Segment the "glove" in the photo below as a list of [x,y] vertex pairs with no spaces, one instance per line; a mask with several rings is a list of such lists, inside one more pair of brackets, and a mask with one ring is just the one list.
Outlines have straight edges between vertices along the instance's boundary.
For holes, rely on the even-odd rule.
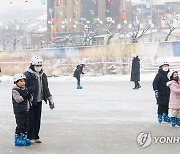
[[23,92],[22,94],[21,94],[24,99],[30,99],[31,97],[31,96],[28,92],[24,91]]
[[158,98],[159,94],[158,90],[153,91],[155,92],[155,97]]
[[52,109],[56,106],[54,106],[54,102],[52,98],[52,96],[50,97],[48,97],[49,105],[50,109]]

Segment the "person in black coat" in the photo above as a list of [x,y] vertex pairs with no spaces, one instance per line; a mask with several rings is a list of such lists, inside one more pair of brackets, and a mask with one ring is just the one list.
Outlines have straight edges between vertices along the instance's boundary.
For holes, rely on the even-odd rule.
[[157,112],[158,116],[158,122],[160,123],[164,120],[166,122],[170,122],[170,120],[168,116],[168,109],[169,101],[170,91],[169,87],[166,86],[166,84],[169,80],[168,76],[169,68],[169,64],[166,62],[160,63],[158,73],[156,75],[153,81],[153,89],[155,93],[155,95],[157,102],[158,108]]
[[132,80],[135,84],[135,87],[132,89],[139,89],[141,87],[139,83],[140,79],[140,58],[139,60],[138,56],[134,56],[136,57],[133,57],[132,63],[131,76],[131,82]]
[[49,105],[50,109],[53,109],[54,108],[54,104],[51,93],[50,92],[48,86],[48,82],[46,74],[43,71],[42,67],[43,63],[43,59],[39,56],[33,56],[32,59],[32,61],[28,71],[27,70],[24,74],[26,77],[26,86],[28,91],[33,97],[32,105],[29,111],[29,125],[27,133],[27,138],[31,140],[36,143],[41,143],[41,141],[39,138],[40,125],[41,121],[42,104],[42,100],[44,100],[47,104],[47,100],[49,101]]
[[86,64],[80,64],[78,65],[77,65],[75,70],[74,73],[73,78],[74,76],[77,80],[77,89],[82,89],[82,86],[80,84],[80,75],[83,74],[84,76],[83,69],[85,65]]

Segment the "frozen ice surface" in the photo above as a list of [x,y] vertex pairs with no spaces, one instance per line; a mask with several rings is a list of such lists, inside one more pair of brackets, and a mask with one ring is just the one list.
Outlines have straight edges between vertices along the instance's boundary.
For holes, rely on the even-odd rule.
[[30,147],[24,147],[22,148],[14,147],[13,138],[14,140],[15,121],[12,109],[11,97],[12,79],[11,77],[1,77],[2,81],[0,84],[0,101],[1,105],[0,110],[0,153],[5,154],[11,153],[16,154],[22,153],[31,154],[31,153],[36,154],[42,153],[43,154],[112,154],[153,153],[164,154],[168,153],[179,152],[179,144],[156,144],[152,141],[151,145],[143,149],[140,148],[136,141],[137,135],[141,132],[151,132],[153,136],[179,136],[180,132],[179,128],[173,128],[167,123],[157,124],[156,111],[157,107],[152,88],[152,78],[154,74],[150,75],[143,75],[141,83],[142,87],[138,90],[132,90],[134,84],[129,81],[130,76],[117,76],[95,77],[84,77],[80,79],[84,90],[76,90],[76,81],[73,77],[55,78],[49,78],[49,87],[54,98],[55,106],[55,110],[50,110],[47,104],[43,103],[42,122],[40,133],[40,137],[43,143],[41,144],[36,144]]

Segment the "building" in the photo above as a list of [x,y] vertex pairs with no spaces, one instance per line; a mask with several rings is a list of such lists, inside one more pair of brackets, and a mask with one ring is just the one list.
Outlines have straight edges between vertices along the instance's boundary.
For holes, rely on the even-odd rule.
[[51,38],[51,41],[55,41],[56,38],[60,38],[62,35],[66,35],[70,33],[73,34],[80,33],[82,30],[83,25],[87,25],[86,24],[90,25],[99,22],[97,21],[101,21],[102,24],[106,25],[107,23],[107,19],[111,19],[114,23],[116,25],[120,23],[123,25],[130,24],[132,23],[132,16],[131,1],[129,0],[47,0],[47,22],[48,32]]

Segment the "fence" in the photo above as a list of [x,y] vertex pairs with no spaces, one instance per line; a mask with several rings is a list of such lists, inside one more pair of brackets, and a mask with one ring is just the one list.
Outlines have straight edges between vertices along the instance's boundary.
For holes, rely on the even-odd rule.
[[158,63],[159,57],[164,57],[166,61],[169,60],[172,64],[172,68],[179,70],[180,63],[180,59],[174,63],[174,58],[178,58],[180,54],[180,42],[163,42],[161,43],[132,44],[111,45],[105,46],[98,46],[77,48],[50,48],[38,50],[32,50],[10,51],[4,51],[0,52],[0,60],[1,74],[14,75],[12,74],[23,72],[28,69],[30,62],[31,57],[34,55],[39,55],[43,57],[45,63],[44,68],[48,75],[51,76],[72,75],[73,70],[75,66],[83,60],[85,61],[87,74],[92,75],[117,74],[126,74],[130,73],[131,65],[131,60],[132,54],[138,54],[141,59],[141,72],[150,72],[157,71],[158,67]]

